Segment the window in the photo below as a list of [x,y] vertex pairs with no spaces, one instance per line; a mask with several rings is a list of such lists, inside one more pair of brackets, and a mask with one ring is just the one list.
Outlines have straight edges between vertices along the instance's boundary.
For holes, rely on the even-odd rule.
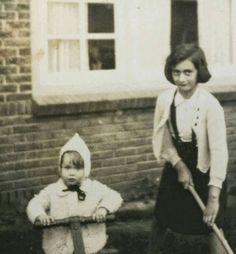
[[171,48],[173,49],[177,45],[183,43],[194,43],[198,44],[198,29],[197,8],[197,0],[187,1],[176,0],[172,0],[172,11],[171,18],[172,16],[171,27]]
[[197,42],[202,47],[206,54],[212,76],[211,83],[236,83],[236,0],[128,0],[44,0],[40,1],[31,0],[32,76],[34,98],[49,96],[60,96],[71,95],[76,96],[78,101],[105,100],[139,97],[155,96],[160,88],[166,87],[167,82],[164,76],[163,69],[166,57],[169,53],[171,48],[182,42]]
[[146,1],[134,0],[130,1],[104,0],[45,0],[39,1],[31,0],[32,38],[32,60],[33,93],[34,97],[59,95],[75,95],[81,101],[134,97],[152,95],[160,79],[164,84],[163,66],[165,58],[169,50],[170,9],[169,0],[152,0]]
[[235,25],[236,13],[235,0],[217,0],[213,1],[209,0],[171,0],[171,46],[172,48],[181,43],[197,43],[202,47],[206,54],[207,59],[212,76],[210,83],[214,84],[218,83],[220,84],[235,83],[236,79],[236,60],[235,56],[236,48],[235,40],[236,32]]
[[[105,69],[115,69],[115,52],[114,29],[114,8],[113,4],[97,3],[87,3],[87,9],[80,3],[73,3],[50,1],[47,6],[48,12],[48,72],[62,72],[86,70]],[[80,18],[80,9],[88,12],[88,17],[84,16],[84,20]],[[80,53],[84,51],[84,55]]]

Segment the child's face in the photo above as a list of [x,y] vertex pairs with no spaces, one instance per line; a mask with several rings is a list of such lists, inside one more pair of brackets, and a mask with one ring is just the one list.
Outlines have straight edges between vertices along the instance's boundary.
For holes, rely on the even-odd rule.
[[[65,153],[62,158],[61,167],[61,177],[64,182],[66,186],[80,184],[84,178],[84,164],[83,160],[79,155],[79,154],[75,152],[73,153]],[[76,164],[75,162],[76,160]]]

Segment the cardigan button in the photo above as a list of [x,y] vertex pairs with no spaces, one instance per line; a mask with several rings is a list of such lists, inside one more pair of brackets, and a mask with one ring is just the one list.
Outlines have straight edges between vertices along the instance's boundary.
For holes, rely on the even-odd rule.
[[197,123],[193,124],[196,126],[197,126]]

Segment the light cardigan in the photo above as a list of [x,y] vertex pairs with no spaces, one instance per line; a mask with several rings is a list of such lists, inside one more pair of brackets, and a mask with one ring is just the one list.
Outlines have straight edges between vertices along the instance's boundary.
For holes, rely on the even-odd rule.
[[[111,213],[115,212],[122,204],[122,199],[119,193],[109,188],[105,185],[95,180],[85,179],[80,188],[86,193],[86,197],[84,201],[79,201],[76,192],[63,192],[63,189],[67,189],[61,178],[55,183],[51,184],[44,189],[29,202],[27,209],[27,214],[31,222],[34,223],[38,215],[48,214],[52,216],[56,219],[61,219],[73,216],[91,216],[98,207],[105,207]],[[43,238],[43,249],[46,254],[72,254],[74,249],[70,228],[65,226],[63,227],[57,227],[46,229],[44,229]],[[93,223],[82,226],[82,234],[84,242],[86,254],[95,253],[102,249],[106,243],[107,239],[105,224],[103,223]]]
[[[209,185],[212,185],[221,188],[226,175],[228,159],[228,154],[224,113],[223,109],[216,98],[204,89],[198,87],[198,96],[192,124],[193,129],[196,134],[198,150],[197,168],[205,174],[210,169],[210,178]],[[175,87],[162,92],[159,96],[157,100],[154,118],[153,145],[154,154],[159,162],[168,161],[174,166],[180,159],[174,146],[168,129],[167,122],[169,117],[170,107],[173,100],[176,89]]]

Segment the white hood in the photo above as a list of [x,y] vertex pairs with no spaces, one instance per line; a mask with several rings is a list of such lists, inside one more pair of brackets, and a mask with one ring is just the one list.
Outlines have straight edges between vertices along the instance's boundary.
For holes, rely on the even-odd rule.
[[83,159],[84,161],[84,168],[85,172],[84,176],[87,177],[89,176],[91,169],[91,157],[90,152],[86,144],[82,138],[80,137],[78,133],[77,133],[61,148],[59,156],[59,168],[60,166],[61,158],[63,154],[67,151],[75,151],[79,153]]

